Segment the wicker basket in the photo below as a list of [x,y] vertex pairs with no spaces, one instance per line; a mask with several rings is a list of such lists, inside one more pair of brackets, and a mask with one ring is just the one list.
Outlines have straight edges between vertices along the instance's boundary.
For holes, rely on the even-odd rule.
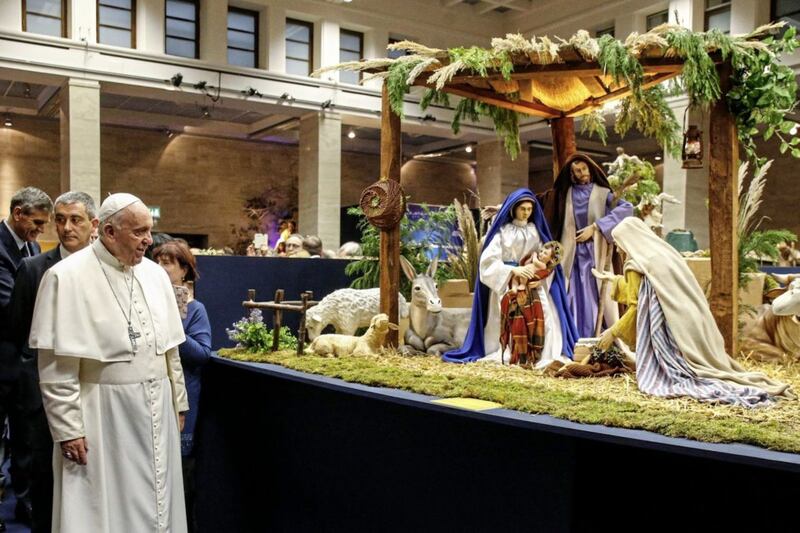
[[394,228],[400,221],[405,211],[405,198],[403,190],[397,181],[381,178],[380,180],[369,186],[361,193],[360,206],[369,222],[380,229],[388,230]]

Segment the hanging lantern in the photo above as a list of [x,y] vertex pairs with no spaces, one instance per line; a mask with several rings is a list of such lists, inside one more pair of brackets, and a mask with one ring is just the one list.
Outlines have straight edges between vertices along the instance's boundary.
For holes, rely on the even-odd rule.
[[686,126],[687,119],[688,105],[684,113],[684,129],[682,149],[682,169],[693,169],[702,168],[703,164],[703,149],[702,132],[697,125]]

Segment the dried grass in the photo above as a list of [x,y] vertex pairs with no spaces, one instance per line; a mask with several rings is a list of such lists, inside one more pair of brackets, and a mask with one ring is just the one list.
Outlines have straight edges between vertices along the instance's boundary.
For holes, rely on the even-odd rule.
[[582,56],[585,61],[595,61],[600,53],[600,49],[597,40],[592,37],[586,30],[578,30],[569,40],[565,42],[564,46],[572,46]]
[[429,83],[434,83],[437,90],[442,90],[458,71],[466,67],[466,65],[462,60],[457,60],[435,71],[435,72],[429,79]]
[[533,92],[536,98],[546,105],[557,110],[566,111],[572,109],[584,102],[587,98],[591,97],[591,93],[581,81],[576,77],[554,77],[548,78],[532,79]]
[[426,46],[409,40],[404,40],[394,43],[392,43],[387,46],[387,50],[395,51],[400,50],[404,50],[411,53],[411,55],[419,55],[427,57],[445,58],[449,56],[447,50],[432,48]]
[[[530,413],[543,413],[578,422],[654,431],[668,436],[683,437],[710,442],[741,442],[789,452],[800,452],[800,401],[780,401],[771,406],[753,409],[703,403],[687,398],[663,399],[645,395],[639,391],[634,377],[630,375],[608,378],[563,380],[520,368],[481,363],[465,365],[447,364],[434,357],[404,357],[394,353],[378,357],[361,357],[325,358],[308,355],[299,357],[290,352],[278,352],[271,354],[250,354],[235,350],[221,350],[221,355],[234,359],[272,363],[298,370],[369,385],[396,388],[442,397],[472,397],[499,403],[507,408]],[[780,381],[789,383],[795,391],[800,391],[800,364],[788,359],[777,363],[763,363],[745,359],[740,361],[746,369],[763,372]]]

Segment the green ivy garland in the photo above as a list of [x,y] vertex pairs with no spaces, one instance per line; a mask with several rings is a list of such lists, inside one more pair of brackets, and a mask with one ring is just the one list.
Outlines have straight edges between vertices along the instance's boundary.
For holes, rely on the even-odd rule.
[[[704,108],[723,97],[715,61],[710,52],[717,52],[723,60],[730,60],[733,68],[731,88],[725,96],[738,128],[738,137],[747,155],[758,167],[765,161],[756,154],[755,138],[760,135],[766,140],[776,135],[780,140],[780,150],[800,159],[800,138],[787,135],[795,124],[783,117],[795,108],[797,87],[793,70],[779,63],[778,56],[793,52],[798,46],[795,29],[791,26],[779,38],[769,37],[758,43],[739,37],[732,37],[716,30],[698,33],[679,27],[670,27],[654,35],[675,55],[684,61],[679,84],[644,89],[644,68],[629,46],[607,35],[597,40],[598,49],[597,62],[617,83],[624,83],[631,88],[631,94],[622,101],[614,130],[623,135],[633,127],[656,139],[667,152],[675,156],[680,153],[680,126],[666,100],[680,87],[688,94],[691,104]],[[491,119],[510,156],[516,157],[520,149],[518,126],[520,117],[516,112],[466,98],[456,106],[452,127],[457,133],[464,119],[476,121],[483,117]],[[449,69],[450,78],[458,71],[466,71],[479,76],[499,72],[507,81],[514,69],[511,51],[459,46],[446,52],[450,63],[436,70]],[[409,74],[424,61],[431,60],[424,56],[411,56],[394,62],[388,68],[386,78],[391,106],[394,112],[402,116],[403,100],[409,89]],[[599,135],[603,139],[604,131],[597,111],[585,117],[581,131]],[[420,106],[424,111],[430,104],[449,105],[447,95],[435,89],[429,89],[423,97]]]

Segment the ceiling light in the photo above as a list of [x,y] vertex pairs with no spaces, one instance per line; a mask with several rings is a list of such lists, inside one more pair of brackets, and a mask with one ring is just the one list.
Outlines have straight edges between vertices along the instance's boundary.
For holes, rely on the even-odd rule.
[[4,126],[7,127],[12,127],[13,125],[13,123],[10,115],[8,114],[6,114],[4,120]]
[[472,153],[473,151],[472,145],[468,145],[465,147],[465,151],[468,153]]
[[352,130],[348,132],[347,136],[349,139],[353,139],[356,138],[356,133]]

